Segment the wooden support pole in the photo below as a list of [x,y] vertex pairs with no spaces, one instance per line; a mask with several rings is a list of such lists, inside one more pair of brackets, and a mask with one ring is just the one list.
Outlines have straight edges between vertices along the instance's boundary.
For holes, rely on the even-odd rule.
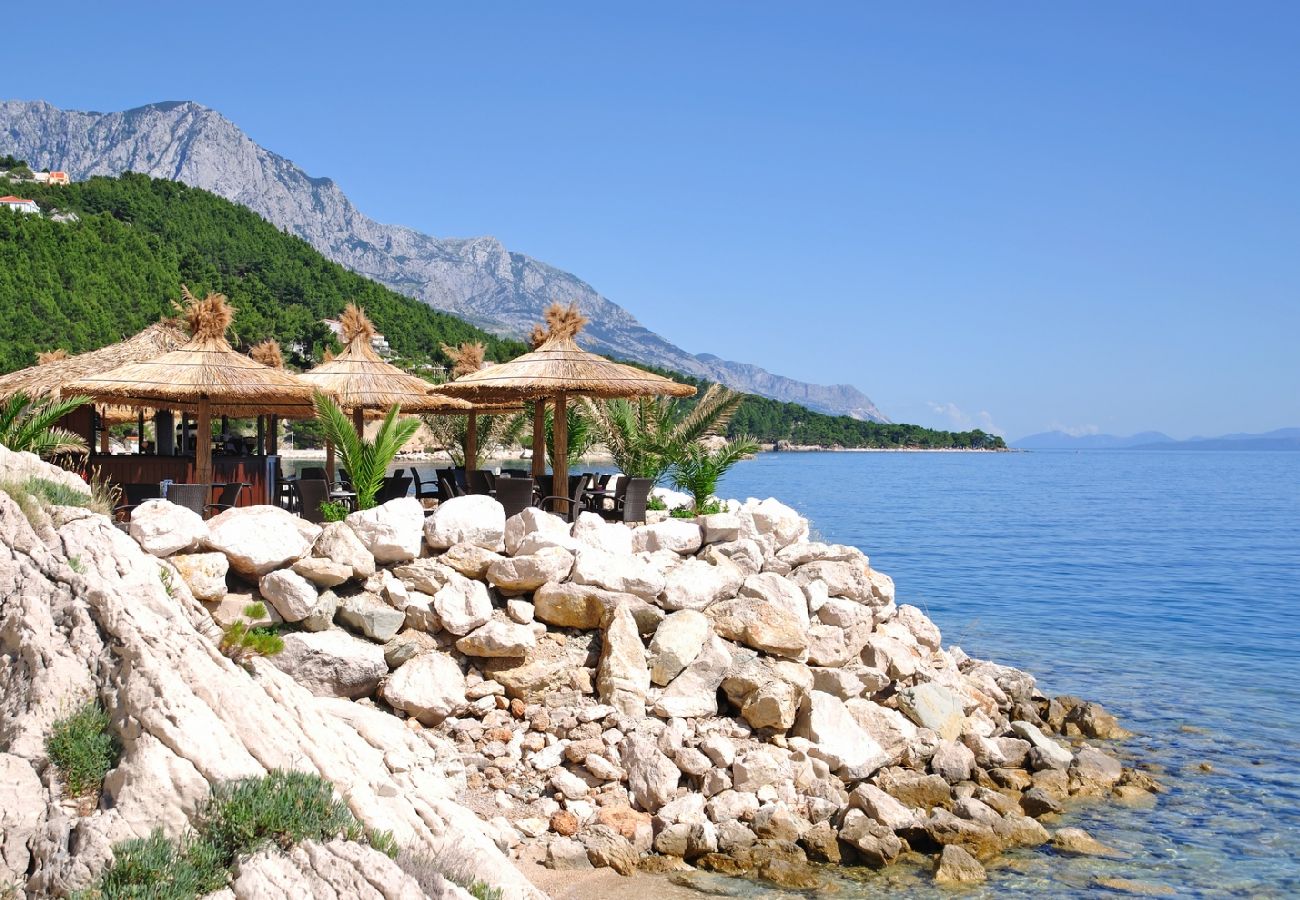
[[195,452],[197,483],[204,484],[212,484],[212,454],[210,402],[207,398],[201,398],[198,403],[195,439]]
[[364,438],[364,409],[361,407],[355,407],[353,410],[353,420],[354,428],[359,438]]
[[267,453],[270,455],[278,455],[279,427],[279,421],[278,416],[270,416],[269,442]]
[[533,433],[532,448],[532,474],[535,479],[545,474],[546,461],[545,438],[545,400],[539,397],[534,403]]
[[143,453],[145,422],[144,412],[143,408],[137,408],[137,455],[142,455]]
[[554,475],[553,492],[555,496],[569,496],[567,458],[568,445],[567,416],[567,396],[561,392],[555,398],[553,433],[554,439],[552,470]]
[[326,479],[329,485],[333,485],[335,481],[335,449],[333,443],[327,441],[326,446],[326,456],[325,461]]
[[102,454],[109,454],[111,449],[110,442],[110,433],[102,413],[97,409],[97,420],[99,427],[99,449]]
[[266,446],[265,442],[266,434],[266,417],[262,415],[258,415],[256,421],[256,455],[261,456],[266,455]]
[[465,445],[465,469],[467,474],[477,468],[478,447],[477,442],[477,413],[469,412],[467,416],[467,427]]

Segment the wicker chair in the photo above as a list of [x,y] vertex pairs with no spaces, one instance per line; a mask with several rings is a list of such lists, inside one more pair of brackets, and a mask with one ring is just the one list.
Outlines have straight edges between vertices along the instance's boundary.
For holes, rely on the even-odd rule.
[[419,471],[416,467],[410,467],[410,471],[415,489],[415,495],[417,499],[432,499],[439,498],[439,489],[437,477],[430,480],[423,479]]
[[295,494],[299,515],[310,522],[320,524],[324,522],[324,516],[321,510],[321,505],[330,499],[329,484],[323,479],[311,479],[303,478],[291,483]]
[[608,520],[627,522],[645,522],[647,501],[654,482],[647,478],[622,478],[617,486],[613,510],[601,510],[601,514]]
[[413,481],[411,477],[398,474],[385,477],[376,499],[379,504],[392,500],[408,496]]
[[161,486],[157,481],[148,483],[133,483],[121,485],[123,503],[115,507],[113,511],[114,518],[120,521],[129,521],[134,509],[147,500],[161,498]]
[[530,477],[501,477],[496,480],[496,499],[504,507],[506,518],[520,513],[533,504],[534,480]]
[[166,499],[170,502],[190,509],[201,516],[205,517],[213,487],[211,484],[186,484],[174,483],[168,487]]
[[555,505],[564,505],[563,512],[557,512],[570,522],[575,521],[579,513],[584,507],[584,496],[589,488],[590,475],[579,475],[569,476],[569,494],[565,496],[555,495],[543,497],[538,505],[544,510],[556,512]]

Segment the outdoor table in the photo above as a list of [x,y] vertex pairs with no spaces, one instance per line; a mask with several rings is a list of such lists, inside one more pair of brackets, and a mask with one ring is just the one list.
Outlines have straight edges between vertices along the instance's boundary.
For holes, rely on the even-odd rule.
[[357,496],[355,492],[342,489],[334,489],[329,492],[329,496],[332,501],[338,501],[346,503],[349,507],[355,509]]

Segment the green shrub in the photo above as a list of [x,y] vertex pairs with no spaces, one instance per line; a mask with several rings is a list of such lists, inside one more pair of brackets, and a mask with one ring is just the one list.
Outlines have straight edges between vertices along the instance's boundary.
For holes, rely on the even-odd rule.
[[337,501],[325,501],[320,504],[319,509],[323,519],[327,522],[336,522],[345,520],[347,516],[351,511],[349,506],[345,503]]
[[664,500],[659,495],[652,495],[647,498],[646,508],[650,511],[667,511],[667,506]]
[[102,874],[95,887],[77,896],[89,900],[116,900],[120,898],[149,898],[153,900],[191,900],[220,889],[226,885],[227,873],[212,845],[192,836],[177,842],[167,839],[159,828],[149,838],[132,840],[117,844],[114,848],[114,863]]
[[293,771],[274,771],[265,776],[223,784],[215,788],[198,824],[199,833],[229,866],[239,856],[252,853],[268,844],[285,850],[300,841],[310,839],[328,840],[340,835],[349,840],[358,841],[366,837],[365,830],[342,801],[335,798],[332,785],[320,776]]
[[116,764],[121,752],[120,744],[110,731],[108,715],[97,702],[92,701],[86,704],[71,716],[54,723],[53,730],[45,745],[51,760],[59,769],[71,796],[82,796],[98,791],[106,774]]
[[257,656],[272,656],[284,650],[283,638],[272,628],[251,626],[251,621],[267,617],[267,610],[263,603],[258,602],[247,605],[243,610],[244,619],[236,620],[226,627],[219,643],[219,650],[238,664]]

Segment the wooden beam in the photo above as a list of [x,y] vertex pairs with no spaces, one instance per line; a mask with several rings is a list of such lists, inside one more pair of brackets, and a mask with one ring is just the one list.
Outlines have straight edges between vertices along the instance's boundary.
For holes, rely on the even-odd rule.
[[279,429],[279,420],[278,416],[270,416],[269,441],[267,451],[267,455],[278,455]]
[[545,400],[540,398],[534,401],[533,435],[532,448],[532,474],[534,478],[544,475],[546,466],[545,429]]
[[201,484],[210,484],[212,480],[212,452],[210,401],[206,398],[201,398],[198,402],[196,431],[194,440],[196,441],[195,451],[197,482]]
[[555,496],[569,496],[567,460],[568,442],[567,419],[567,397],[563,392],[554,398],[554,422],[553,426],[554,440],[552,470],[554,475],[553,492]]
[[467,428],[465,444],[465,468],[467,473],[476,469],[478,452],[477,439],[477,413],[471,411],[467,416]]
[[364,409],[360,407],[353,408],[353,422],[354,428],[359,438],[364,438]]
[[335,481],[335,449],[332,442],[327,441],[326,446],[325,469],[327,482],[332,486]]

